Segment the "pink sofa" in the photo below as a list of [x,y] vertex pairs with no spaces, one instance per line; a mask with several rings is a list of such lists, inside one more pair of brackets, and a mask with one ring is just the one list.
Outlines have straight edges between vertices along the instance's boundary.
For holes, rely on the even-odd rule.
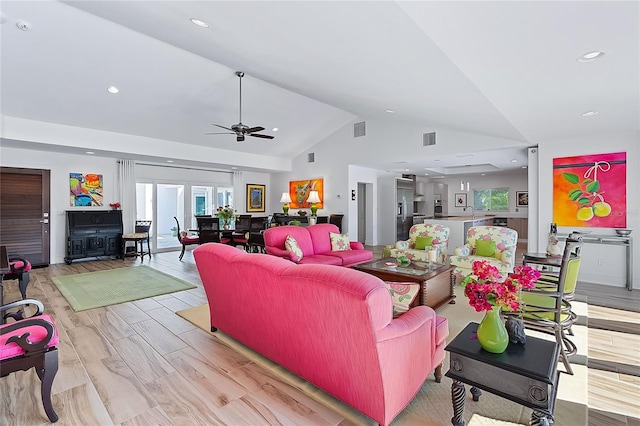
[[344,266],[350,266],[372,260],[372,252],[364,249],[363,245],[358,242],[350,242],[350,250],[340,251],[332,251],[329,232],[339,233],[338,226],[331,224],[317,224],[308,227],[292,226],[280,226],[267,229],[264,233],[265,250],[268,254],[294,260],[295,256],[285,249],[285,240],[289,234],[296,240],[303,253],[303,258],[297,263],[304,264],[320,264]]
[[210,243],[196,247],[193,254],[210,306],[211,330],[223,332],[339,399],[383,425],[388,425],[412,400],[430,373],[435,370],[436,382],[440,380],[448,327],[448,322],[426,306],[416,306],[396,319],[392,318],[392,300],[383,282],[374,276],[347,268],[338,268],[326,265],[297,265],[287,260],[264,254],[250,254],[224,244]]

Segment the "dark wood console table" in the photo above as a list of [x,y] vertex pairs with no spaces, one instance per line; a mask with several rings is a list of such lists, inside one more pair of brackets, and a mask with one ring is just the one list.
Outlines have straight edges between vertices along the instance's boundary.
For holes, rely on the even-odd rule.
[[474,401],[478,401],[481,394],[481,389],[522,405],[533,409],[530,424],[548,426],[553,419],[559,374],[557,367],[559,348],[557,342],[528,336],[525,345],[511,343],[503,354],[494,354],[483,350],[475,337],[478,324],[472,322],[444,349],[450,353],[450,370],[444,375],[453,379],[452,390],[452,399],[454,415],[451,422],[455,426],[465,426],[463,416],[466,393],[464,383],[472,386],[471,391]]

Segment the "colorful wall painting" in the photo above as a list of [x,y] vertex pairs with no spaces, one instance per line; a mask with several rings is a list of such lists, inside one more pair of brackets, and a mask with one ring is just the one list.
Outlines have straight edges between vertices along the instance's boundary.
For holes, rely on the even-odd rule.
[[320,209],[324,207],[323,182],[322,178],[316,179],[293,181],[289,181],[289,192],[292,202],[288,204],[290,208],[309,208],[312,206],[306,201],[309,195],[309,192],[313,190],[317,191],[321,202],[315,204]]
[[626,202],[626,152],[613,153],[557,158],[553,159],[553,220],[559,226],[614,228],[626,228],[627,207]]
[[103,206],[103,176],[100,174],[93,174],[71,173],[69,182],[70,186],[70,206]]

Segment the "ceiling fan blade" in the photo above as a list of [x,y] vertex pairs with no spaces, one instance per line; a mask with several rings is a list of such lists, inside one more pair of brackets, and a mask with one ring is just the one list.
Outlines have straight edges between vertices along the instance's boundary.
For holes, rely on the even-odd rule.
[[261,138],[270,139],[274,139],[274,136],[261,134],[248,134],[248,136],[256,137]]
[[237,138],[237,142],[241,142],[245,140],[245,139],[244,135],[238,135]]
[[207,132],[203,134],[208,135],[225,134],[235,134],[235,132]]
[[263,127],[257,126],[259,127],[254,127],[246,129],[245,132],[246,133],[251,133],[258,132],[266,129]]
[[213,125],[221,128],[226,130],[233,131],[232,129],[227,127],[215,124],[213,124]]

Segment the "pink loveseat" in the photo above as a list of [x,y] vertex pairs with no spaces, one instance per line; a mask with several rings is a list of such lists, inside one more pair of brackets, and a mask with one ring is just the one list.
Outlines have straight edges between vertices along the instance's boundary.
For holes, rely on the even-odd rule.
[[338,251],[332,251],[329,232],[340,234],[337,226],[332,224],[317,224],[308,227],[292,226],[280,226],[267,229],[264,233],[265,248],[267,253],[294,261],[295,256],[285,248],[285,240],[289,234],[295,239],[303,253],[302,259],[296,263],[305,264],[320,264],[344,266],[350,266],[372,260],[372,252],[364,249],[362,243],[350,241],[350,250]]
[[198,246],[193,253],[210,307],[211,330],[223,332],[339,399],[383,425],[388,425],[412,400],[430,373],[435,370],[436,382],[440,380],[448,327],[448,322],[426,306],[416,306],[396,319],[392,318],[392,302],[389,292],[382,281],[374,276],[347,268],[338,268],[326,265],[297,265],[287,260],[264,254],[249,254],[230,246],[215,243]]

